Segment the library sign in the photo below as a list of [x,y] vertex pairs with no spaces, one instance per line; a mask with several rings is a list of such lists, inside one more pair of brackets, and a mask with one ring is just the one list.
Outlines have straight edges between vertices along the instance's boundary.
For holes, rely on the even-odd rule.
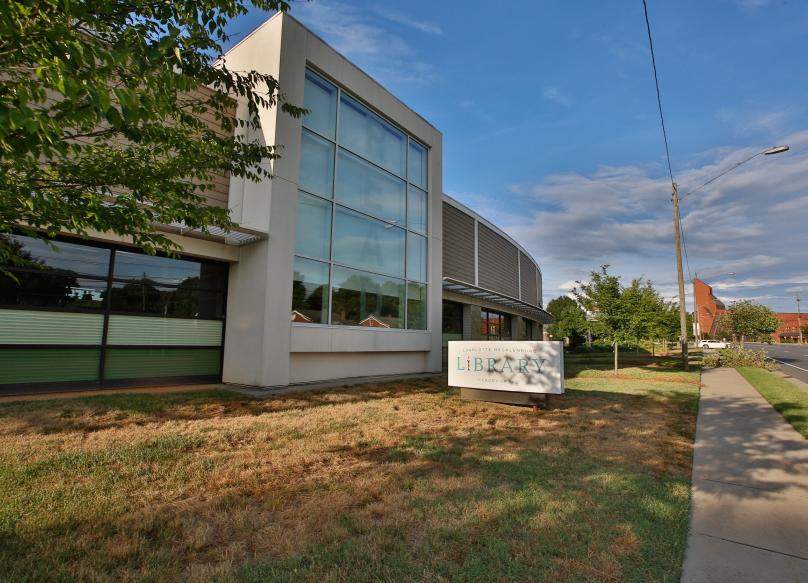
[[530,393],[564,394],[563,343],[560,341],[449,341],[448,346],[448,384],[455,387]]

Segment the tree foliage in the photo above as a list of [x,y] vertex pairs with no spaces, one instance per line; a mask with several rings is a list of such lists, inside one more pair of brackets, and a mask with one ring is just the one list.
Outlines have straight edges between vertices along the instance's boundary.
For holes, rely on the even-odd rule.
[[749,300],[741,300],[733,303],[729,308],[726,313],[721,316],[721,327],[731,332],[732,335],[740,339],[742,343],[746,341],[770,341],[770,335],[778,329],[779,322],[773,311],[769,308]]
[[560,339],[569,338],[572,345],[577,344],[583,337],[587,329],[586,314],[579,304],[573,299],[567,296],[561,296],[550,301],[547,306],[547,311],[553,315],[555,320],[548,328],[548,333],[556,339]]
[[588,282],[579,282],[573,292],[580,306],[593,315],[590,324],[595,335],[613,345],[615,356],[615,374],[618,368],[618,350],[621,343],[637,343],[642,339],[669,339],[678,333],[678,308],[676,304],[665,301],[656,290],[651,282],[640,278],[633,279],[628,287],[621,284],[620,277],[608,273],[608,265],[603,265],[599,271],[593,271]]
[[[0,8],[0,263],[20,261],[2,235],[18,228],[33,236],[52,235],[64,230],[83,235],[94,229],[130,237],[149,252],[177,247],[154,226],[179,223],[189,228],[232,227],[227,210],[205,206],[201,194],[213,188],[214,176],[225,174],[255,180],[269,175],[266,162],[278,156],[277,147],[241,139],[235,130],[259,127],[259,110],[276,105],[296,117],[305,111],[284,101],[276,78],[256,71],[233,71],[219,57],[228,38],[224,28],[229,20],[245,13],[250,6],[269,11],[289,9],[284,0],[175,0],[164,2],[143,0],[11,0]],[[247,117],[235,117],[234,98],[246,103]]]

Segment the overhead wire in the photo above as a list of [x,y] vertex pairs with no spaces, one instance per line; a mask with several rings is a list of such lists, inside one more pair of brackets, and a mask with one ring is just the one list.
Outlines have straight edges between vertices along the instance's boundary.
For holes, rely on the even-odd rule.
[[[666,155],[666,158],[670,179],[673,186],[675,182],[672,170],[671,158],[661,99],[661,93],[659,83],[649,16],[648,13],[647,0],[643,0],[644,14],[648,39],[652,62],[658,108]],[[683,223],[681,219],[681,213],[679,213],[679,227],[686,264],[690,281],[692,282],[692,276],[689,261]]]
[[643,0],[644,13],[653,69],[658,107],[662,130],[666,154],[667,163],[670,177],[672,183],[674,182],[667,135],[662,106],[656,63],[651,30],[646,0]]

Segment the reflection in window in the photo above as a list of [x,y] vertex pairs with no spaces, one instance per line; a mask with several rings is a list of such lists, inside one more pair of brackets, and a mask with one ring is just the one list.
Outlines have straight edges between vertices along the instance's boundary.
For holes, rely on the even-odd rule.
[[137,282],[117,282],[113,284],[110,307],[113,312],[137,314],[148,314],[157,316],[199,319],[218,319],[224,317],[225,305],[224,294],[216,291],[200,290],[197,286],[197,281],[193,279],[186,280],[176,287],[160,285],[150,279],[144,279]]
[[427,227],[427,193],[411,186],[408,188],[407,201],[407,224],[409,228],[425,234]]
[[19,271],[14,273],[16,281],[0,273],[0,305],[20,307],[61,308],[97,310],[103,309],[107,285],[106,281],[78,277],[69,273],[47,272],[38,273],[34,272]]
[[407,278],[422,282],[427,281],[427,247],[426,238],[413,233],[407,233]]
[[411,329],[426,330],[427,312],[427,290],[426,285],[410,282],[407,283],[407,328]]
[[12,252],[21,260],[28,263],[20,267],[35,270],[50,270],[78,274],[98,276],[106,278],[108,274],[110,254],[109,249],[59,241],[54,241],[49,244],[43,240],[21,235],[0,235],[11,248]]
[[328,264],[296,257],[294,264],[294,271],[292,311],[291,321],[301,323],[327,323],[327,293],[329,281],[328,272],[329,268]]
[[510,316],[496,312],[485,310],[481,310],[481,335],[483,340],[501,340],[510,338]]
[[305,130],[302,132],[299,183],[300,188],[309,192],[331,198],[333,187],[334,159],[334,145],[330,142]]
[[[338,324],[383,328],[426,327],[427,238],[428,208],[428,149],[314,72],[307,69],[303,104],[311,111],[303,119],[297,220],[293,323],[327,323]],[[404,318],[408,308],[412,310],[409,318]]]
[[390,222],[404,226],[406,199],[406,186],[404,181],[340,149],[338,156],[338,170],[335,196],[338,201],[369,214]]
[[336,104],[337,88],[311,72],[307,70],[304,94],[304,107],[310,111],[303,117],[303,125],[333,140],[335,136],[336,120]]
[[334,266],[333,270],[332,303],[332,324],[338,324],[388,328],[402,328],[404,324],[404,281],[355,271]]
[[296,244],[295,249],[297,253],[310,257],[328,260],[330,251],[331,209],[331,203],[315,196],[309,195],[300,191],[298,195],[296,235]]
[[386,122],[352,99],[342,94],[340,105],[339,143],[356,153],[401,177],[405,176],[405,164],[407,139],[402,133]]
[[228,266],[218,263],[204,262],[149,255],[130,252],[116,251],[113,278],[118,279],[127,279],[140,280],[147,279],[159,284],[178,285],[184,284],[193,287],[223,291],[225,286]]
[[333,258],[335,262],[350,266],[400,277],[404,277],[405,235],[404,230],[349,210],[337,207],[335,216],[333,248]]
[[408,181],[424,190],[427,186],[427,159],[426,150],[420,144],[410,141],[408,160]]

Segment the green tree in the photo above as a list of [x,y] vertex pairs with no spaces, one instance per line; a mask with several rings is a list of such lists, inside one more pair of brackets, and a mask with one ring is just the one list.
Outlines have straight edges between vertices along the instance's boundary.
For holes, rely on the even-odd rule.
[[[296,117],[305,111],[284,101],[276,78],[256,71],[233,71],[220,56],[228,37],[224,29],[230,19],[245,14],[251,5],[265,11],[288,10],[287,0],[177,0],[158,2],[147,0],[9,0],[0,6],[0,235],[19,228],[32,237],[52,236],[63,230],[83,235],[93,230],[128,236],[148,252],[177,249],[177,245],[157,230],[155,224],[183,223],[187,228],[232,227],[227,210],[206,206],[200,194],[213,188],[213,177],[224,174],[254,180],[269,176],[267,161],[278,157],[277,147],[246,140],[237,135],[259,126],[259,110],[275,106]],[[0,237],[0,265],[24,261],[14,255],[14,249]],[[246,105],[246,117],[236,117],[234,98]]]
[[776,317],[774,312],[769,308],[749,300],[741,300],[733,303],[722,318],[722,325],[727,327],[733,335],[739,338],[742,345],[748,340],[755,341],[770,341],[770,336],[779,327],[779,321]]
[[[617,374],[619,365],[619,343],[633,341],[636,337],[636,331],[630,306],[637,297],[627,298],[619,277],[608,273],[608,265],[603,265],[600,271],[591,272],[589,282],[577,282],[577,287],[572,291],[579,304],[588,312],[594,314],[594,318],[591,323],[596,336],[606,340],[613,346],[614,358],[614,373]],[[634,291],[629,293],[634,296]]]
[[587,329],[586,314],[579,304],[573,299],[567,296],[561,296],[550,301],[547,306],[547,311],[553,315],[555,320],[548,328],[548,333],[556,339],[560,339],[569,338],[572,345],[577,344],[583,337]]

